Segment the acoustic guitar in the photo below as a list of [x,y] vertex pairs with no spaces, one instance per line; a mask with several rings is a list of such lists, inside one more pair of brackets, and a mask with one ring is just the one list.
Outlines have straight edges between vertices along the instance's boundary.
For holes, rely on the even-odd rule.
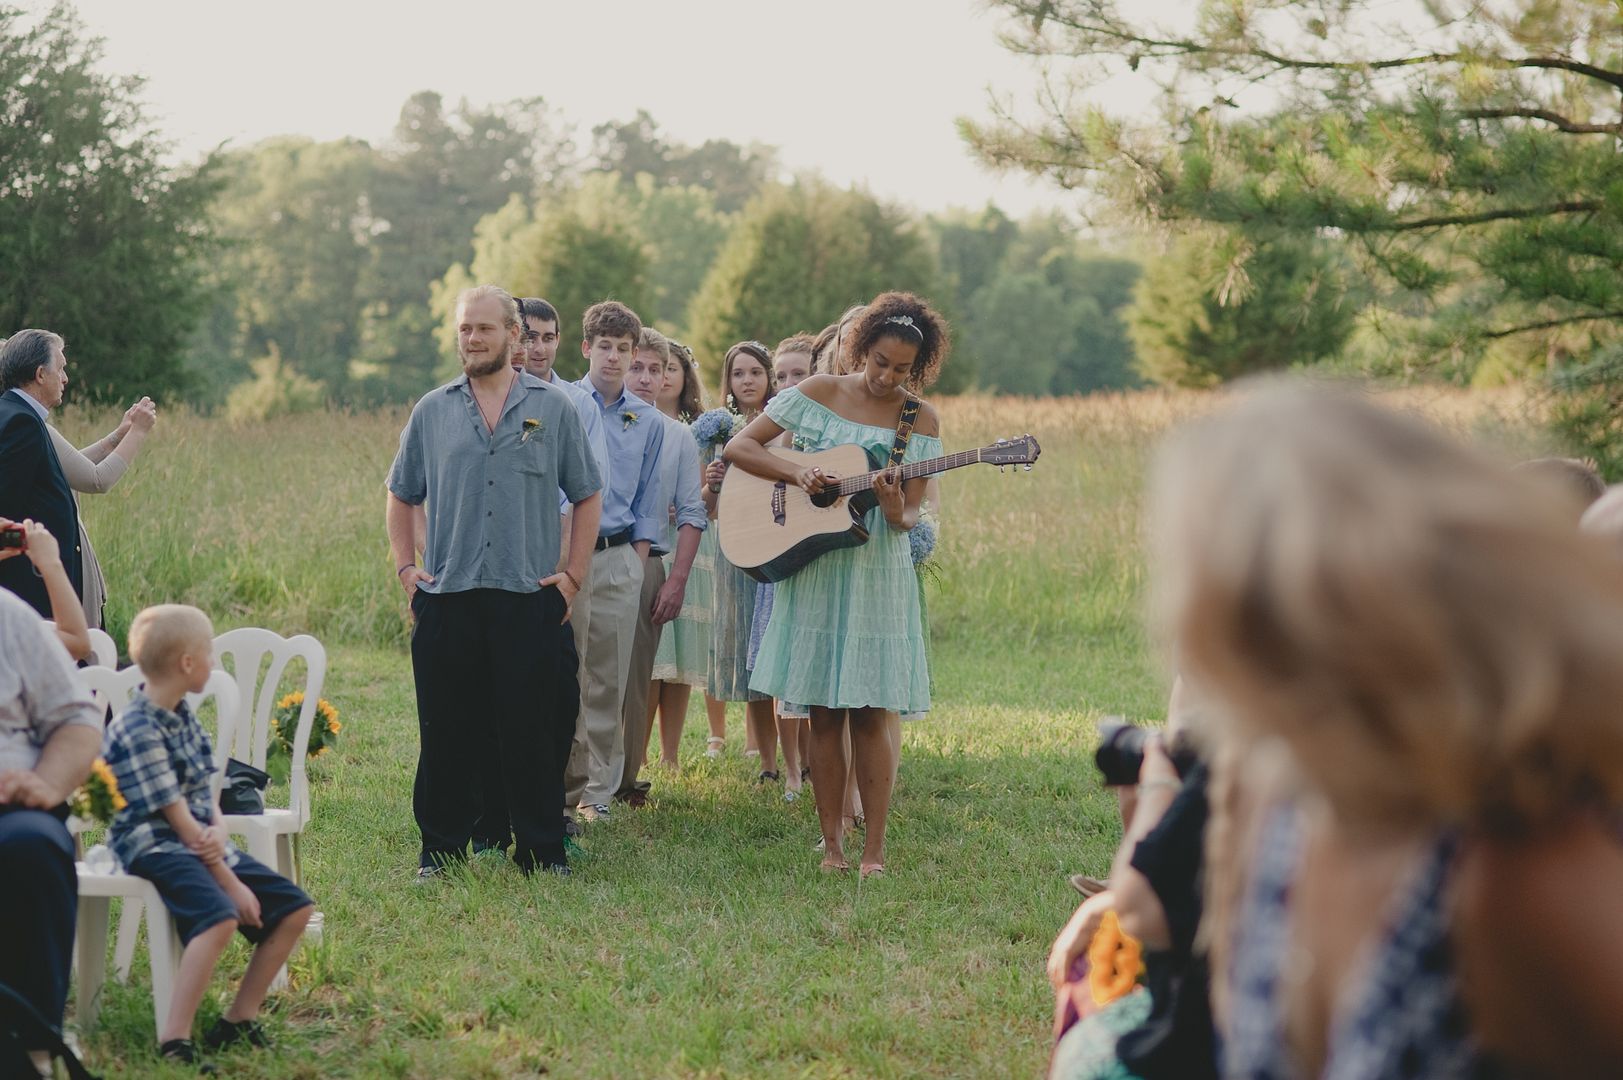
[[[884,461],[863,446],[851,444],[810,453],[769,446],[769,452],[802,468],[814,466],[839,479],[814,497],[795,484],[762,478],[736,466],[728,470],[718,497],[716,522],[721,550],[734,565],[759,582],[776,582],[786,579],[827,551],[860,545],[868,540],[865,515],[878,504],[872,484]],[[901,478],[910,480],[977,463],[1030,468],[1041,452],[1037,441],[1029,434],[1014,440],[999,439],[992,445],[902,465]]]

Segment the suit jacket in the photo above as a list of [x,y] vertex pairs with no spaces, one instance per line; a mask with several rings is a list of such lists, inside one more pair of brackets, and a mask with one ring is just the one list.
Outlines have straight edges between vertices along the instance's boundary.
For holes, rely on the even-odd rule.
[[[8,391],[0,393],[0,515],[15,521],[31,519],[45,526],[57,540],[69,579],[78,594],[83,595],[82,564],[76,503],[43,421],[29,404]],[[46,619],[53,617],[45,584],[26,557],[18,556],[0,562],[0,583],[35,608]]]

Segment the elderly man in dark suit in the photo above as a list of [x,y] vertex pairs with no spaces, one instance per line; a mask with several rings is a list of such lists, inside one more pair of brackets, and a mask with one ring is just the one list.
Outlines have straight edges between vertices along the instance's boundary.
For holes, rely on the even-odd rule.
[[[47,331],[26,328],[10,337],[0,349],[0,515],[15,521],[31,519],[45,526],[58,541],[65,569],[76,593],[83,592],[82,565],[76,504],[46,428],[49,410],[60,404],[68,381],[63,338]],[[0,585],[11,590],[46,618],[52,618],[47,589],[26,558],[0,561]]]

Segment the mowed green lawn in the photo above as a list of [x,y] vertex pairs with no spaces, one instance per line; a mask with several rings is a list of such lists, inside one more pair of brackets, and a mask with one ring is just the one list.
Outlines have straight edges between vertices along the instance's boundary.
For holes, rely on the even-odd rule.
[[[1029,430],[1043,442],[1042,459],[1029,475],[972,466],[947,478],[940,579],[931,591],[936,709],[907,728],[890,832],[888,877],[867,881],[818,873],[814,804],[755,786],[735,705],[724,758],[702,758],[704,726],[696,698],[679,775],[655,771],[652,806],[589,828],[574,878],[526,880],[510,867],[474,867],[430,888],[412,884],[418,842],[409,803],[418,742],[403,610],[382,531],[383,480],[404,414],[302,416],[255,427],[167,414],[143,457],[113,494],[85,499],[86,520],[107,568],[116,636],[142,604],[179,599],[204,606],[220,629],[246,624],[319,635],[330,648],[326,694],[343,713],[343,742],[316,766],[314,819],[302,845],[306,885],[325,914],[325,943],[296,957],[291,990],[273,998],[267,1018],[276,1049],[221,1058],[224,1074],[245,1077],[397,1076],[402,1077],[856,1077],[1033,1076],[1046,1060],[1052,1000],[1042,970],[1050,940],[1077,900],[1066,875],[1105,872],[1120,826],[1090,764],[1094,720],[1107,713],[1157,720],[1165,688],[1141,626],[1143,576],[1138,517],[1143,470],[1159,430],[1200,403],[1191,397],[1140,396],[1059,403],[962,399],[944,405],[945,440],[953,451]],[[100,1028],[82,1037],[91,1067],[114,1076],[188,1075],[157,1064],[143,950],[129,987],[110,986]],[[211,1021],[246,962],[240,942],[226,956],[199,1023]],[[106,429],[70,412],[65,429],[83,442]]]

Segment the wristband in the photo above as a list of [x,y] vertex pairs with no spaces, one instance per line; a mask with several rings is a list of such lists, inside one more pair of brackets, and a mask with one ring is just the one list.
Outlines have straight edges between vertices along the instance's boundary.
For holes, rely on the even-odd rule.
[[577,593],[581,590],[582,586],[581,582],[567,569],[564,569],[560,572],[570,581],[577,591]]
[[397,578],[408,569],[416,569],[416,564],[405,564],[397,568]]

